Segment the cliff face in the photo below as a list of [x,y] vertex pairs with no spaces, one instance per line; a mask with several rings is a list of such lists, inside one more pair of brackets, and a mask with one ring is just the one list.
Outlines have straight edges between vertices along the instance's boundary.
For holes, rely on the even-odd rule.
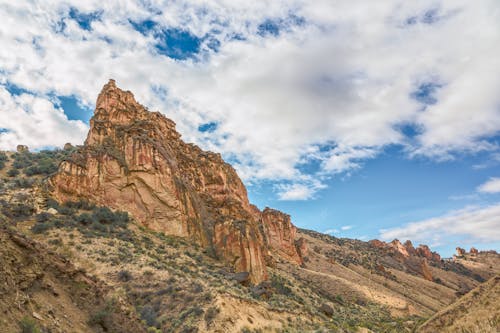
[[175,128],[175,123],[157,112],[150,112],[136,102],[132,93],[123,91],[117,87],[114,81],[110,80],[98,96],[94,117],[90,120],[90,130],[84,146],[68,160],[60,164],[59,171],[51,180],[54,197],[60,201],[88,199],[99,204],[130,212],[139,222],[152,229],[167,234],[186,237],[213,250],[215,254],[231,265],[238,271],[249,271],[252,282],[258,282],[266,279],[265,257],[270,249],[290,261],[300,263],[301,259],[294,246],[295,230],[288,216],[276,211],[272,214],[261,212],[248,201],[246,189],[233,168],[222,160],[219,154],[203,151],[197,146],[183,142]]

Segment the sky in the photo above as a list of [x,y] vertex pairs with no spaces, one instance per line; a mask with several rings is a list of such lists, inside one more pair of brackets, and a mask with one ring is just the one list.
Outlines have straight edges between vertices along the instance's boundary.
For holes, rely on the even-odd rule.
[[396,238],[426,244],[448,257],[457,246],[500,250],[500,2],[496,0],[426,0],[416,1],[328,0],[246,1],[232,0],[180,1],[124,0],[0,1],[0,150],[14,149],[21,142],[33,150],[60,147],[67,142],[82,144],[99,90],[112,77],[122,89],[131,90],[138,101],[152,110],[159,110],[174,121],[184,140],[222,154],[237,170],[248,188],[250,199],[260,207],[270,206],[288,212],[296,225],[341,237],[390,240]]

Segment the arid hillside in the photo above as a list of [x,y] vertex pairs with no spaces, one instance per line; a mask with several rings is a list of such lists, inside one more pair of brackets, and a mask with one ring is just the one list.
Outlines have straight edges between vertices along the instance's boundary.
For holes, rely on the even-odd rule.
[[[219,156],[182,141],[174,123],[161,114],[150,112],[134,100],[133,93],[122,91],[111,80],[99,95],[87,140],[83,146],[66,145],[63,150],[32,152],[20,145],[17,152],[0,153],[0,293],[0,320],[9,332],[339,332],[412,332],[419,328],[423,332],[438,332],[445,329],[477,332],[498,326],[500,257],[495,251],[459,250],[454,258],[445,260],[425,245],[414,246],[411,242],[362,241],[335,237],[295,227],[287,214],[268,208],[261,211],[249,202],[244,186],[233,168]],[[477,326],[484,318],[488,326]]]

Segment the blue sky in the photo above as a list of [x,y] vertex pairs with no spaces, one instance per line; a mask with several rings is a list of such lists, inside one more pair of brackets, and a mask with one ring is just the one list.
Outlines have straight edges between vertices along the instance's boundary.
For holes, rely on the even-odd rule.
[[202,2],[88,1],[83,4],[77,1],[53,1],[37,7],[23,1],[0,6],[0,17],[7,22],[0,29],[0,149],[12,149],[20,142],[36,149],[83,143],[98,91],[109,78],[115,78],[120,87],[133,91],[138,100],[152,110],[159,110],[175,121],[185,140],[220,153],[233,164],[247,185],[251,200],[261,208],[269,206],[289,212],[296,225],[340,236],[364,239],[411,239],[416,243],[426,243],[448,256],[456,246],[500,249],[500,238],[500,43],[500,4],[495,0],[468,1],[464,0],[426,0],[413,3],[404,0],[370,1],[289,0],[244,2],[217,0]]

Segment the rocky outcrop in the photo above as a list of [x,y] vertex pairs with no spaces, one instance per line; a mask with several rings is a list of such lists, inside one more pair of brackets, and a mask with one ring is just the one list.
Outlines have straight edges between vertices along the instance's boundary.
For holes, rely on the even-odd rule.
[[262,223],[267,243],[271,252],[276,254],[285,260],[299,264],[302,264],[302,259],[297,250],[295,244],[295,240],[297,232],[297,228],[291,223],[290,216],[279,211],[265,207],[262,213]]
[[427,261],[428,260],[424,258],[421,262],[420,268],[422,276],[427,280],[429,281],[433,281],[433,277],[429,266]]
[[295,246],[299,255],[302,259],[303,260],[308,256],[308,252],[309,250],[307,242],[305,238],[304,237],[300,237],[299,239],[295,241]]
[[456,247],[456,256],[461,257],[465,255],[466,253],[465,249],[458,247]]
[[390,246],[396,251],[405,257],[409,257],[409,254],[407,248],[397,239],[395,239],[388,244]]
[[438,253],[431,251],[427,245],[420,244],[416,249],[410,240],[406,240],[404,244],[397,239],[395,239],[389,243],[374,239],[368,242],[372,247],[384,250],[392,254],[393,258],[403,266],[408,271],[421,276],[425,279],[431,281],[433,280],[429,262],[438,262],[442,260]]
[[416,250],[416,254],[421,257],[423,257],[429,260],[440,261],[441,259],[440,255],[438,253],[434,252],[433,253],[427,245],[420,244],[418,248]]
[[171,235],[186,237],[212,250],[215,255],[234,267],[237,272],[250,272],[250,280],[255,283],[266,279],[265,257],[269,249],[285,259],[297,263],[302,263],[294,245],[296,230],[287,214],[268,209],[261,212],[249,203],[245,187],[232,166],[224,162],[219,154],[203,151],[195,145],[183,142],[180,135],[175,129],[175,123],[158,112],[150,112],[137,102],[131,92],[119,89],[111,79],[104,87],[97,99],[95,113],[90,122],[90,129],[84,146],[78,148],[71,158],[61,163],[59,171],[50,181],[53,188],[53,196],[60,201],[87,199],[102,205],[130,212],[137,221],[154,230]]
[[22,144],[18,145],[17,144],[16,151],[19,153],[29,152],[29,147],[25,145],[20,145]]

